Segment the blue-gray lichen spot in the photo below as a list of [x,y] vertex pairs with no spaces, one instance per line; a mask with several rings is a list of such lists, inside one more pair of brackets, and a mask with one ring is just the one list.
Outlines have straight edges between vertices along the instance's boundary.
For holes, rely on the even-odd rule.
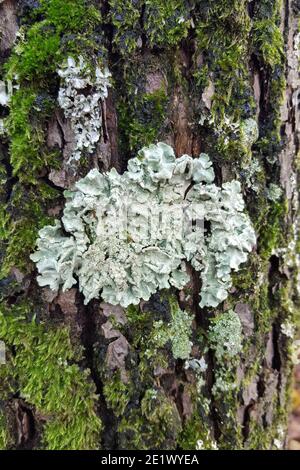
[[200,272],[202,282],[200,306],[216,306],[226,298],[231,284],[231,270],[238,270],[256,243],[256,237],[249,218],[244,211],[244,203],[239,182],[234,180],[219,187],[213,183],[215,175],[208,155],[202,154],[196,159],[186,155],[176,158],[173,149],[164,142],[141,149],[137,156],[129,161],[127,170],[122,176],[114,169],[102,174],[96,169],[91,170],[86,177],[76,182],[74,191],[65,191],[66,203],[62,219],[53,226],[47,226],[40,230],[36,251],[30,258],[37,263],[39,274],[38,283],[57,291],[61,285],[64,291],[78,282],[87,304],[91,299],[100,297],[109,303],[123,305],[138,304],[141,299],[148,300],[153,293],[160,289],[172,287],[183,289],[187,282],[186,261]]

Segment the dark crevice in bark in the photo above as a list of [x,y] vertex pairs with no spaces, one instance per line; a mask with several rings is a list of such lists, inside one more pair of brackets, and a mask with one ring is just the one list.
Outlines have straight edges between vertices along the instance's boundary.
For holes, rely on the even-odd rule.
[[146,35],[144,29],[144,19],[146,8],[146,6],[144,2],[142,5],[140,19],[141,37],[142,42],[141,53],[145,52],[147,40]]
[[259,87],[259,103],[257,103],[258,107],[259,107],[258,120],[259,123],[263,122],[264,118],[264,116],[262,113],[265,101],[265,76],[264,71],[256,54],[252,53],[251,57],[250,58],[250,68],[253,77],[256,73],[258,77]]
[[56,184],[51,181],[48,177],[44,176],[43,177],[39,177],[38,180],[41,181],[51,188],[62,193],[64,192],[64,188],[61,187],[56,185]]
[[212,428],[214,438],[217,442],[221,435],[221,430],[219,424],[219,417],[217,409],[213,396],[212,389],[215,382],[215,362],[213,350],[209,350],[207,356],[207,363],[208,367],[207,368],[206,385],[207,395],[211,398],[209,415],[211,420]]
[[83,307],[79,322],[82,329],[81,338],[82,344],[84,348],[84,357],[86,362],[86,366],[91,370],[91,376],[96,388],[96,392],[99,397],[98,404],[98,412],[101,418],[103,426],[101,448],[113,450],[117,448],[116,435],[117,437],[116,428],[117,423],[115,416],[107,407],[103,392],[103,384],[96,366],[95,348],[96,344],[99,339],[97,332],[98,323],[96,319],[99,315],[98,306],[98,302],[90,302],[87,306]]
[[284,0],[283,5],[283,22],[285,39],[286,39],[289,31],[289,20],[290,16],[289,5],[289,0]]
[[242,426],[242,430],[243,442],[245,443],[249,436],[250,428],[250,424],[251,412],[252,411],[255,405],[252,401],[250,404],[245,407],[243,418]]
[[12,403],[12,407],[14,410],[16,427],[17,437],[17,441],[16,450],[29,450],[34,448],[36,444],[37,436],[35,420],[33,411],[31,409],[17,394],[14,398]]
[[260,375],[257,384],[257,388],[258,398],[262,398],[264,395],[266,389],[264,380],[262,375]]
[[18,182],[18,178],[14,176],[13,175],[13,169],[10,160],[8,150],[4,145],[0,144],[0,151],[2,156],[4,157],[0,160],[5,169],[6,174],[5,189],[5,201],[6,203],[10,200],[14,185]]
[[249,1],[248,6],[248,13],[250,18],[253,18],[255,13],[255,8],[256,0],[251,0],[253,1]]
[[205,322],[205,310],[200,308],[199,304],[200,298],[200,293],[202,285],[200,274],[191,266],[190,265],[193,288],[192,301],[192,309],[195,314],[195,316],[197,323],[201,326],[203,326]]
[[277,324],[277,322],[275,322],[272,327],[272,336],[273,348],[274,352],[272,360],[272,367],[273,369],[278,371],[279,373],[281,370],[281,360],[279,348],[279,328]]

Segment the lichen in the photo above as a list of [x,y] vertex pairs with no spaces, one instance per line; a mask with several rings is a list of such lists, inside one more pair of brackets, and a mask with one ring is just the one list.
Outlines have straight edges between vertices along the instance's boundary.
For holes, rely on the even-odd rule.
[[[174,359],[180,359],[184,360],[189,358],[191,352],[192,344],[190,339],[191,333],[192,318],[187,312],[180,309],[177,303],[171,305],[171,314],[172,318],[171,322],[167,324],[160,320],[153,323],[153,332],[149,339],[149,345],[156,348],[160,348],[165,346],[170,341],[172,347],[172,351]],[[145,354],[147,357],[147,350]],[[151,351],[150,354],[154,354]]]
[[[37,252],[30,256],[36,262],[40,275],[37,280],[41,286],[49,285],[52,290],[57,290],[62,284],[64,291],[76,283],[74,275],[78,276],[80,289],[84,295],[86,304],[90,299],[101,296],[107,302],[126,306],[139,303],[140,299],[148,300],[156,290],[170,287],[183,288],[187,282],[184,260],[189,261],[201,273],[202,283],[200,306],[216,306],[226,298],[228,290],[231,286],[231,270],[238,270],[255,244],[255,235],[248,217],[243,211],[244,205],[239,182],[233,181],[223,184],[221,189],[213,184],[214,174],[211,161],[206,154],[201,154],[196,160],[186,155],[176,159],[172,148],[165,144],[161,143],[142,149],[136,158],[130,159],[127,171],[121,176],[113,169],[104,175],[94,169],[75,184],[75,190],[64,192],[67,199],[62,220],[53,226],[46,226],[40,232]],[[204,232],[205,223],[210,224],[210,232]],[[71,236],[63,235],[62,226],[65,232]]]
[[[70,119],[75,139],[75,147],[68,161],[79,160],[85,153],[89,154],[93,153],[96,143],[101,139],[102,119],[102,113],[99,101],[107,98],[110,74],[108,69],[101,70],[98,66],[95,68],[93,76],[82,56],[79,57],[77,62],[70,56],[57,73],[61,78],[61,85],[58,96],[58,100],[59,104],[64,111],[65,117]],[[85,90],[89,90],[88,94]]]
[[214,318],[211,323],[208,331],[208,335],[210,347],[214,350],[217,360],[222,361],[227,357],[229,359],[236,357],[242,349],[242,328],[239,316],[232,310],[223,313]]

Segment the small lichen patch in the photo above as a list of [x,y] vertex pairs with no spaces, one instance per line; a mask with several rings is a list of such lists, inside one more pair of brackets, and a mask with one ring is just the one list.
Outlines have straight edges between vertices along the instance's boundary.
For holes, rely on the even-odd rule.
[[209,328],[209,340],[210,346],[215,352],[216,357],[219,361],[223,361],[226,358],[234,358],[242,349],[242,326],[238,314],[231,310],[220,315],[215,318]]
[[192,343],[190,338],[192,322],[192,318],[186,311],[182,311],[175,302],[171,309],[172,320],[169,324],[165,324],[162,320],[153,323],[154,330],[151,338],[153,342],[157,347],[164,347],[169,340],[172,346],[172,354],[175,359],[188,359],[191,353]]
[[74,191],[65,191],[66,201],[62,222],[56,221],[56,226],[46,226],[39,232],[38,249],[30,258],[36,262],[40,275],[37,280],[41,286],[49,285],[52,290],[57,290],[62,284],[64,291],[76,283],[75,275],[79,280],[79,289],[83,292],[86,302],[101,295],[106,302],[126,306],[139,303],[140,299],[148,300],[155,291],[173,286],[181,290],[188,281],[184,260],[188,261],[201,273],[202,283],[200,306],[216,306],[226,298],[231,284],[231,270],[238,270],[241,263],[245,262],[256,241],[255,234],[249,218],[244,211],[244,204],[239,181],[226,182],[220,188],[214,184],[214,172],[208,155],[204,154],[194,159],[186,154],[176,159],[172,148],[162,142],[143,149],[128,164],[128,170],[121,176],[115,170],[102,174],[95,169],[90,171],[87,176],[76,183]]
[[94,151],[96,143],[101,139],[102,115],[100,104],[100,100],[104,100],[107,96],[108,92],[110,74],[107,68],[102,71],[100,67],[96,67],[93,75],[84,59],[80,56],[77,63],[71,56],[67,60],[57,72],[61,78],[61,87],[59,91],[58,100],[61,107],[64,111],[65,117],[70,119],[75,138],[75,148],[69,160],[79,160],[83,153],[91,154]]

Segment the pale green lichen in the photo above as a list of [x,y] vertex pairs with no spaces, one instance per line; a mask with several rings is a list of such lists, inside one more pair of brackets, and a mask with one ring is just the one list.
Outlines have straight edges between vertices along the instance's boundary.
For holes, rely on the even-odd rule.
[[107,98],[110,75],[108,69],[103,70],[97,66],[93,72],[81,55],[77,62],[70,56],[57,72],[61,79],[61,87],[59,91],[58,98],[59,104],[64,111],[65,117],[70,119],[75,139],[75,147],[70,157],[70,160],[79,160],[84,153],[89,154],[93,153],[96,143],[101,139],[102,119],[102,115],[100,101]]
[[156,347],[164,347],[169,340],[172,346],[172,351],[174,359],[188,359],[191,353],[192,343],[190,339],[191,329],[193,319],[187,312],[182,310],[176,304],[171,310],[172,319],[170,323],[166,324],[160,320],[153,323],[154,330],[152,338]]
[[251,148],[251,147],[257,140],[259,136],[259,131],[258,126],[256,120],[252,118],[249,118],[241,122],[240,129],[240,137],[242,142],[246,147]]
[[76,183],[74,191],[65,191],[66,201],[62,223],[57,221],[55,226],[46,226],[39,232],[38,249],[30,258],[36,262],[39,273],[38,281],[41,286],[49,285],[52,290],[57,290],[62,285],[64,291],[76,283],[75,275],[79,280],[79,288],[85,298],[85,303],[100,296],[107,302],[124,306],[139,303],[140,299],[148,300],[156,290],[173,286],[181,290],[188,281],[184,260],[188,261],[201,273],[202,283],[200,306],[216,306],[226,298],[231,284],[231,270],[238,270],[255,244],[256,238],[248,216],[244,212],[244,204],[239,181],[225,182],[221,188],[213,184],[214,172],[208,155],[204,154],[194,159],[186,154],[176,159],[172,148],[163,142],[143,149],[128,164],[128,170],[121,176],[115,169],[103,174],[95,169],[90,171],[87,176]]
[[278,201],[281,197],[283,193],[282,189],[277,185],[273,183],[271,183],[267,189],[266,192],[267,197],[270,201],[274,202]]
[[221,314],[212,320],[208,333],[210,348],[214,350],[217,360],[224,361],[224,358],[233,358],[238,355],[242,348],[242,327],[238,314],[231,310]]

